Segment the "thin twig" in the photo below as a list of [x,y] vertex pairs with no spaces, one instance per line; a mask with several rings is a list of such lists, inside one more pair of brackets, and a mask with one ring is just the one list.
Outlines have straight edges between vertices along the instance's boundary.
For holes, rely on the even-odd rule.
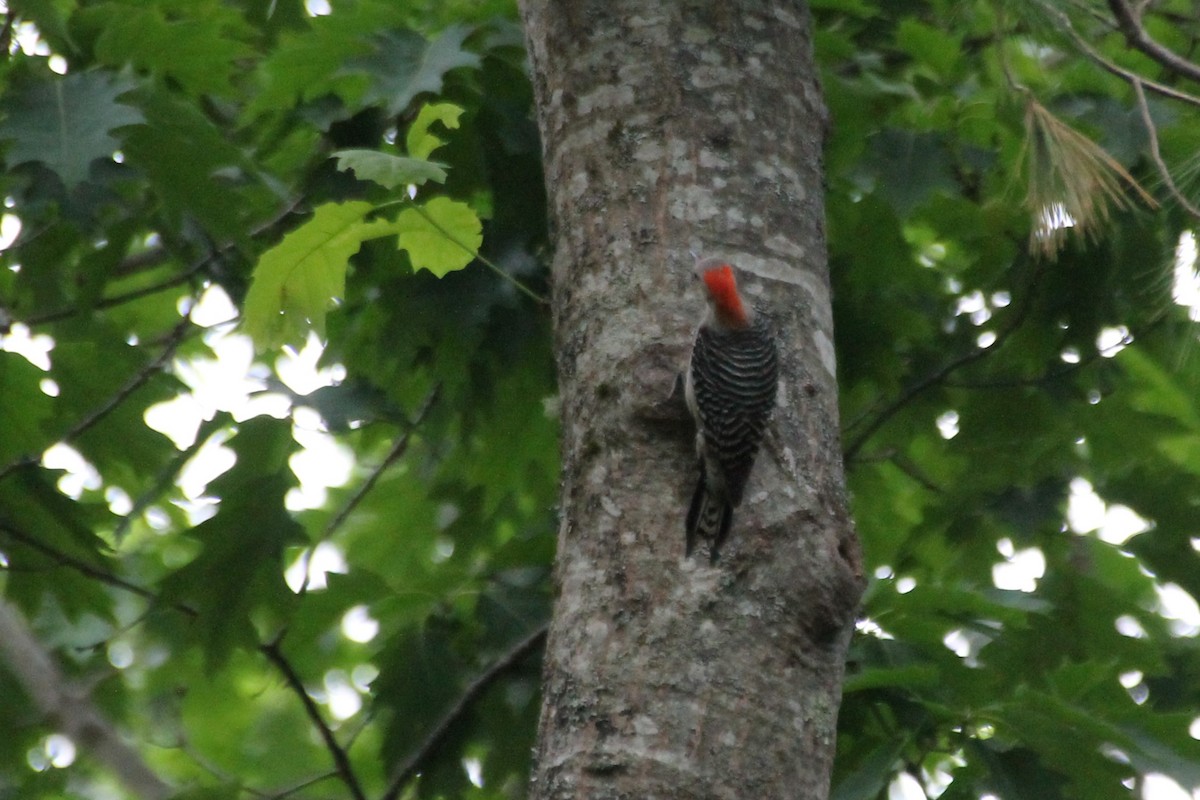
[[163,603],[161,597],[151,590],[122,578],[101,568],[93,566],[51,545],[46,544],[27,532],[5,521],[0,520],[0,534],[5,534],[12,540],[20,543],[44,555],[62,566],[70,568],[89,578],[96,580],[104,584],[141,597],[163,608],[167,608],[193,618],[200,614],[194,608],[179,602]]
[[918,466],[910,459],[900,453],[892,446],[883,451],[857,457],[857,464],[878,464],[885,463],[892,464],[928,490],[935,493],[943,493],[944,489],[928,478]]
[[[421,425],[428,413],[440,397],[441,387],[440,382],[431,389],[415,416],[408,422],[408,429],[394,445],[382,461],[348,500],[345,504],[327,523],[318,542],[329,539],[374,487],[384,471],[404,455],[408,448],[413,433]],[[309,582],[309,563],[312,550],[307,548],[301,556],[303,564],[303,574],[302,583],[296,594],[302,596],[307,593]]]
[[280,672],[289,686],[301,701],[308,716],[318,730],[334,762],[339,777],[356,800],[367,800],[354,772],[347,753],[338,742],[332,730],[325,721],[318,707],[305,688],[302,681],[290,663],[282,653],[278,640],[260,645],[259,649]]
[[0,52],[8,56],[11,45],[14,27],[17,17],[16,11],[10,9],[6,12],[3,26],[0,30]]
[[1132,333],[1125,336],[1118,342],[1103,351],[1097,349],[1075,363],[1069,363],[1057,369],[1047,371],[1041,375],[1029,377],[1010,377],[973,381],[946,380],[943,384],[949,388],[973,390],[1007,389],[1033,387],[1043,387],[1048,384],[1082,370],[1103,358],[1115,353],[1116,348],[1128,346],[1135,341]]
[[442,717],[422,743],[395,771],[381,800],[396,800],[409,781],[418,774],[427,761],[440,747],[452,725],[462,718],[465,713],[499,676],[519,662],[544,642],[548,629],[548,624],[543,624],[494,662],[469,685],[452,708]]
[[181,736],[180,740],[175,743],[174,747],[185,755],[201,770],[214,778],[222,784],[237,784],[240,793],[256,797],[268,797],[267,793],[246,785],[238,778],[221,769],[199,753]]
[[[129,381],[97,408],[69,428],[56,442],[64,444],[69,444],[103,420],[168,363],[184,339],[191,324],[190,315],[185,315],[173,329],[161,353],[136,373]],[[41,455],[31,456],[21,457],[0,470],[0,482],[18,469],[36,464],[41,460]]]
[[927,490],[936,494],[944,493],[945,489],[927,476],[916,463],[900,452],[893,452],[889,460],[899,469]]
[[299,210],[306,202],[308,198],[303,195],[298,195],[293,198],[273,216],[250,231],[251,238],[257,238],[281,226],[288,217]]
[[844,461],[849,462],[854,461],[861,448],[888,420],[927,390],[945,381],[947,377],[956,371],[993,352],[1002,344],[1002,339],[1000,335],[990,348],[977,347],[970,352],[948,363],[911,386],[886,406],[857,434],[844,451]]
[[1160,44],[1149,35],[1142,25],[1140,10],[1136,11],[1124,0],[1108,0],[1108,5],[1129,45],[1168,69],[1194,81],[1200,81],[1200,66],[1182,57]]
[[226,425],[230,417],[226,411],[215,415],[213,419],[202,423],[197,431],[196,437],[191,445],[174,456],[163,471],[155,479],[154,484],[134,500],[129,510],[119,521],[113,532],[113,539],[119,541],[123,538],[136,520],[165,492],[170,488],[183,468],[210,439]]
[[1141,79],[1134,79],[1132,83],[1144,126],[1148,134],[1151,156],[1168,190],[1176,200],[1193,218],[1200,219],[1200,210],[1187,199],[1177,187],[1161,154],[1156,127],[1153,123]]
[[282,800],[287,797],[311,786],[329,779],[339,777],[338,771],[328,771],[328,772],[317,775],[300,782],[291,787],[280,790],[274,793],[265,793],[262,795],[270,800]]
[[140,251],[126,257],[115,266],[110,274],[116,277],[126,277],[161,265],[170,259],[171,255],[170,251],[163,245],[157,245]]
[[29,327],[60,321],[90,311],[107,309],[170,289],[188,282],[198,275],[216,258],[216,254],[210,253],[183,272],[155,284],[102,299],[95,303],[96,304],[59,309],[19,320]]
[[[85,576],[114,587],[132,593],[149,600],[157,600],[157,596],[154,592],[127,581],[103,569],[94,566],[78,558],[40,541],[35,537],[10,523],[0,520],[0,533],[17,542],[34,550],[64,566],[71,568]],[[189,609],[190,614],[194,616],[196,612]]]
[[432,218],[425,209],[413,203],[412,207],[431,225],[445,236],[449,241],[465,251],[490,269],[501,278],[507,281],[532,300],[542,306],[549,306],[549,300],[535,292],[514,276],[501,268],[480,252],[463,242]]
[[393,464],[406,453],[413,433],[423,422],[429,412],[439,399],[441,391],[441,383],[432,387],[415,416],[408,422],[408,429],[394,444],[386,456],[345,504],[326,525],[322,534],[322,539],[327,539],[341,526],[359,504],[373,488],[383,473]]
[[1008,324],[998,333],[992,345],[986,348],[978,347],[943,366],[912,385],[886,406],[850,441],[844,452],[844,461],[851,462],[870,438],[890,419],[928,389],[943,383],[953,373],[966,366],[999,350],[1011,334],[1017,330],[1024,321],[1033,302],[1039,273],[1035,271],[1024,300]]
[[1106,71],[1132,84],[1136,80],[1141,81],[1146,88],[1159,94],[1200,108],[1200,97],[1191,94],[1152,80],[1124,68],[1109,60],[1093,47],[1076,31],[1067,15],[1050,3],[1044,1],[1039,3],[1046,13],[1056,18],[1078,49],[1091,60]]

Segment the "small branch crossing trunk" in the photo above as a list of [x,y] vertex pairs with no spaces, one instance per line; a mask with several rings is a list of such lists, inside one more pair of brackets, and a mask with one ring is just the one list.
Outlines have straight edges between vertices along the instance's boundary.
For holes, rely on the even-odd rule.
[[[838,423],[831,311],[823,229],[821,148],[826,116],[813,64],[808,9],[800,2],[681,0],[524,0],[522,8],[529,43],[554,227],[554,303],[563,426],[562,516],[556,577],[559,594],[547,648],[543,706],[532,799],[645,798],[815,799],[827,797],[845,655],[862,588],[861,558],[846,508]],[[703,552],[684,558],[684,520],[697,472],[690,420],[679,397],[669,397],[705,307],[688,252],[727,257],[738,268],[742,291],[774,322],[782,375],[777,405],[722,557],[712,566]]]

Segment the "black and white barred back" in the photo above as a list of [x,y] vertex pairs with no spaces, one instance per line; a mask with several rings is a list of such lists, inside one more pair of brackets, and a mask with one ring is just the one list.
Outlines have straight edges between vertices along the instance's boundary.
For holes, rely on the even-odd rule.
[[778,382],[778,355],[769,322],[759,313],[748,328],[722,330],[714,326],[702,326],[695,340],[688,378],[690,398],[700,422],[697,438],[701,473],[687,519],[687,551],[690,555],[697,537],[709,540],[711,560],[715,561],[731,527],[733,508],[740,503],[776,397]]

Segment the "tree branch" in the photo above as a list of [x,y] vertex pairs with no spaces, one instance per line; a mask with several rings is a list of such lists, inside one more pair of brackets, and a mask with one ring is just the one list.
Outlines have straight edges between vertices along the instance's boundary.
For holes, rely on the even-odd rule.
[[1006,389],[1028,387],[1042,388],[1055,381],[1064,378],[1089,366],[1102,358],[1113,348],[1131,345],[1134,341],[1134,334],[1128,334],[1110,348],[1102,351],[1098,349],[1075,363],[1068,363],[1056,369],[1048,370],[1040,375],[1028,377],[1019,376],[1003,377],[984,380],[972,381],[945,380],[944,385],[950,388],[974,390]]
[[1161,154],[1156,127],[1152,119],[1141,80],[1134,79],[1132,83],[1143,123],[1148,134],[1151,156],[1169,192],[1184,209],[1194,218],[1200,220],[1200,210],[1187,199],[1177,187]]
[[[319,732],[335,764],[336,774],[348,788],[355,800],[366,800],[345,749],[341,746],[293,667],[283,654],[277,641],[259,645],[259,650],[280,672],[288,685],[301,701],[306,713]],[[142,370],[102,406],[72,427],[60,441],[71,441],[98,423],[170,360],[181,341],[191,320],[186,316],[175,328],[162,353]],[[153,601],[158,601],[158,596],[150,590],[129,582],[46,544],[18,529],[0,521],[0,530],[11,538],[86,576]],[[439,398],[441,389],[440,383],[431,390],[404,434],[393,446],[385,458],[343,508],[326,526],[326,536],[336,530],[374,486],[383,472],[407,451],[414,430],[418,428]],[[20,467],[38,461],[27,457],[0,470],[0,480]],[[196,612],[188,607],[172,604],[174,608],[195,617]]]
[[139,753],[124,742],[109,720],[97,710],[83,688],[67,680],[55,660],[34,637],[19,610],[0,599],[0,654],[11,672],[36,706],[51,724],[92,755],[115,775],[128,792],[136,796],[150,800],[164,800],[174,794],[174,790],[146,765]]
[[[313,700],[306,691],[300,678],[279,648],[279,640],[265,644],[260,644],[258,648],[281,673],[292,690],[300,698],[307,714],[317,728],[325,743],[335,763],[337,773],[350,790],[355,800],[366,800],[355,775],[346,752],[337,741]],[[38,540],[34,537],[0,520],[0,531],[17,541],[88,577],[155,602],[160,602],[159,596],[150,590],[95,567]],[[197,616],[197,611],[185,605],[171,602],[167,607],[193,617]],[[0,641],[0,654],[3,654],[4,641]],[[0,628],[0,638],[7,638],[4,631]]]
[[[336,773],[356,800],[366,800],[345,749],[341,746],[297,673],[280,649],[280,641],[259,645],[259,650],[282,675],[288,685],[301,701],[306,713],[319,732],[335,764]],[[184,317],[173,331],[162,353],[100,407],[73,426],[59,441],[66,442],[73,440],[102,420],[168,362],[182,341],[190,322],[190,317]],[[153,601],[160,599],[154,592],[125,580],[61,551],[10,525],[0,522],[0,530],[11,538],[84,575]],[[326,527],[326,536],[340,526],[375,485],[382,473],[407,451],[412,436],[440,397],[440,383],[431,390],[406,431],[364,483]],[[546,632],[543,628],[533,639],[521,646],[469,688],[460,704],[463,709],[500,672],[522,655]],[[22,466],[38,460],[26,457],[0,470],[0,481]],[[431,751],[444,735],[444,730],[436,730],[427,747]],[[173,608],[195,616],[195,610],[172,604]],[[412,762],[419,765],[424,756],[419,756]],[[450,725],[452,718],[442,725]]]
[[944,493],[945,489],[934,481],[912,460],[900,452],[892,452],[889,457],[890,461],[903,472],[927,490],[937,494]]
[[280,672],[289,686],[301,701],[308,716],[318,730],[335,763],[338,775],[356,800],[367,800],[354,772],[347,753],[338,742],[332,730],[324,720],[318,707],[305,688],[302,681],[280,649],[279,640],[260,645],[259,649]]
[[1104,70],[1132,84],[1135,81],[1140,81],[1146,88],[1163,96],[1195,106],[1200,107],[1200,97],[1191,94],[1152,80],[1124,68],[1107,59],[1087,42],[1074,28],[1066,14],[1051,4],[1044,1],[1039,3],[1045,12],[1057,19],[1076,47],[1086,56]]
[[1177,73],[1194,81],[1200,81],[1200,66],[1182,57],[1160,44],[1147,33],[1141,22],[1141,9],[1134,10],[1126,0],[1108,0],[1108,4],[1129,46],[1143,53],[1161,65]]
[[548,629],[548,624],[543,624],[494,662],[468,686],[458,700],[434,727],[423,742],[395,771],[381,800],[396,800],[410,780],[417,775],[428,760],[440,747],[452,725],[460,719],[499,676],[511,668],[544,642]]

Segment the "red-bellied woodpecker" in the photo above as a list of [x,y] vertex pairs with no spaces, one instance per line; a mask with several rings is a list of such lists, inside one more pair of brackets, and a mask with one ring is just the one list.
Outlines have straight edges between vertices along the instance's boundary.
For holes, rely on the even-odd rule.
[[723,258],[698,259],[695,269],[707,292],[708,310],[697,332],[685,383],[686,402],[696,424],[696,445],[700,463],[700,476],[687,517],[686,553],[690,555],[698,537],[709,541],[710,560],[715,562],[731,527],[733,510],[740,503],[778,391],[778,359],[774,338],[766,320],[741,299],[732,267]]

